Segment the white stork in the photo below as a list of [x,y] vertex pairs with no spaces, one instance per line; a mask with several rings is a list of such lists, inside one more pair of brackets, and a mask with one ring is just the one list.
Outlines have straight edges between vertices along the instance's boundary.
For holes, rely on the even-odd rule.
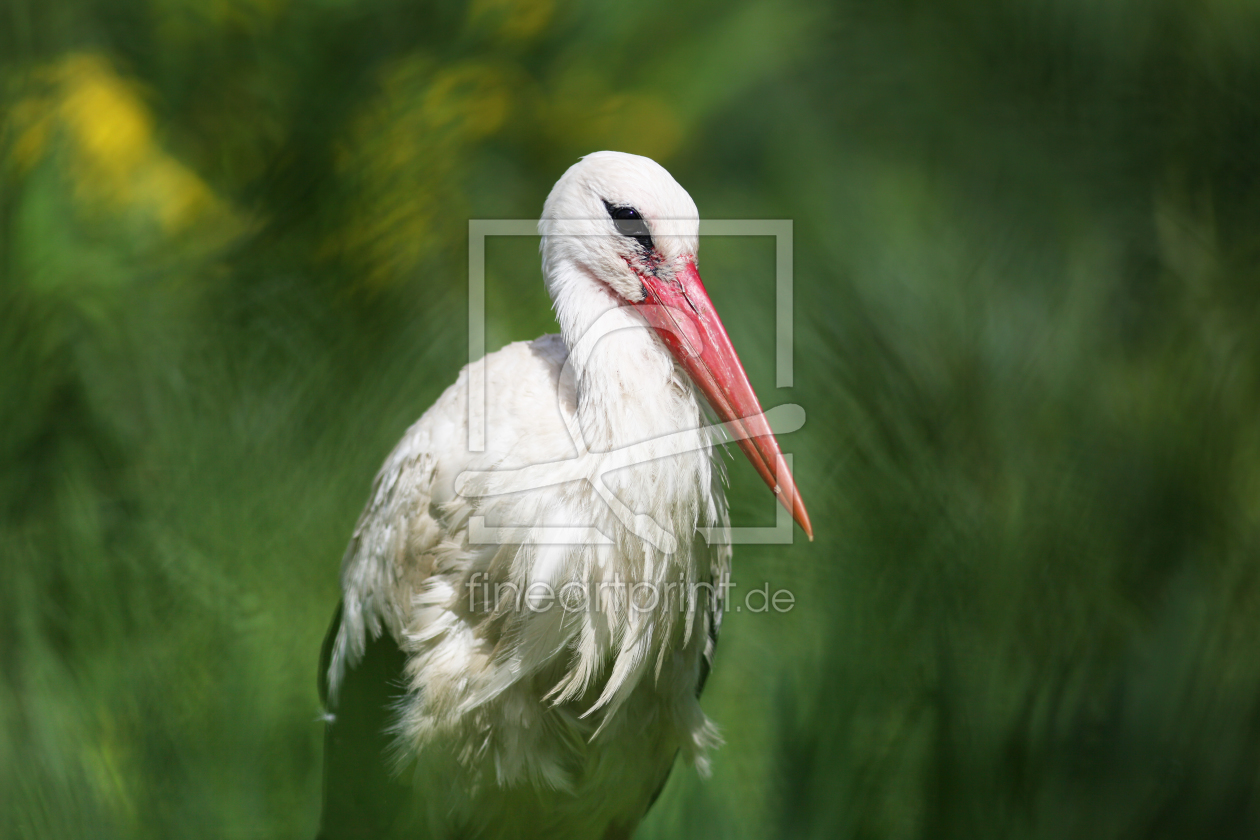
[[[697,273],[698,211],[688,193],[654,160],[600,151],[572,166],[553,187],[539,224],[543,270],[562,333],[508,346],[470,367],[407,432],[381,468],[343,559],[343,597],[324,646],[320,681],[326,710],[324,802],[320,836],[332,840],[352,837],[531,838],[629,838],[658,794],[679,751],[702,770],[718,735],[698,704],[721,619],[720,585],[729,568],[730,546],[703,540],[701,529],[721,529],[727,522],[722,470],[697,390],[806,533],[812,535],[808,516],[749,381]],[[470,448],[470,389],[473,421],[484,429],[484,450]]]

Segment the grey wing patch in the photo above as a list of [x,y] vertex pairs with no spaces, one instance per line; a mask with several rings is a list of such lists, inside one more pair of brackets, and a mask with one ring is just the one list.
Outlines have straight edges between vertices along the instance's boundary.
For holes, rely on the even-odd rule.
[[409,587],[428,577],[429,543],[437,543],[439,531],[430,511],[433,460],[427,451],[430,438],[422,417],[406,434],[375,477],[368,503],[359,519],[342,560],[341,582],[344,595],[339,628],[328,659],[327,695],[335,704],[343,675],[360,660],[369,644],[378,637],[400,639],[407,619]]

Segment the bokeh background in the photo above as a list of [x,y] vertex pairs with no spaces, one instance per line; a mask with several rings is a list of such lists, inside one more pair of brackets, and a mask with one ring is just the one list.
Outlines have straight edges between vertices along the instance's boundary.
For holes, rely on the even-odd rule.
[[[400,435],[466,363],[467,219],[536,217],[551,183],[580,155],[603,147],[651,155],[670,168],[708,217],[795,220],[795,388],[774,390],[772,239],[705,239],[700,263],[764,403],[800,402],[809,420],[787,439],[819,539],[737,550],[736,583],[794,590],[792,613],[729,616],[704,703],[727,737],[708,782],[677,769],[640,838],[1223,838],[1260,836],[1260,4],[1237,0],[812,0],[592,3],[558,0],[4,0],[0,7],[0,836],[19,838],[311,838],[317,817],[321,739],[315,674],[319,643],[337,598],[339,560],[376,468]],[[488,302],[491,346],[554,330],[531,239],[490,242]],[[735,458],[731,482],[737,523],[770,524],[774,508],[752,470]]]

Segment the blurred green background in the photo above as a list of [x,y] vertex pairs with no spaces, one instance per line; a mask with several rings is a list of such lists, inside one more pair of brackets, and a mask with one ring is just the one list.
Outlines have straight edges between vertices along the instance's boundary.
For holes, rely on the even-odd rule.
[[[581,3],[568,0],[306,0],[4,0],[0,7],[0,836],[20,838],[311,838],[317,817],[321,736],[315,674],[319,643],[337,598],[339,558],[381,459],[466,362],[467,219],[536,217],[551,183],[580,155],[605,147],[657,157],[711,217],[795,220],[795,388],[774,390],[772,239],[705,239],[703,274],[765,403],[798,402],[808,411],[805,429],[786,438],[819,539],[736,550],[736,583],[793,589],[797,608],[785,615],[730,614],[704,703],[727,737],[710,781],[677,770],[640,838],[1155,838],[1260,837],[1260,4],[1238,0],[943,0]],[[490,242],[487,328],[492,346],[554,330],[531,239]],[[774,506],[750,467],[735,459],[731,500],[738,524],[770,524]]]

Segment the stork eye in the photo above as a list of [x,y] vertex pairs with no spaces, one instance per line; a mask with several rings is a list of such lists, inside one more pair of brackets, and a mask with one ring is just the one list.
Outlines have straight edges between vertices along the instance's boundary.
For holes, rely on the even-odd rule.
[[637,240],[642,247],[648,250],[652,250],[654,245],[646,223],[635,208],[627,206],[616,206],[604,200],[605,206],[617,230],[621,235]]

